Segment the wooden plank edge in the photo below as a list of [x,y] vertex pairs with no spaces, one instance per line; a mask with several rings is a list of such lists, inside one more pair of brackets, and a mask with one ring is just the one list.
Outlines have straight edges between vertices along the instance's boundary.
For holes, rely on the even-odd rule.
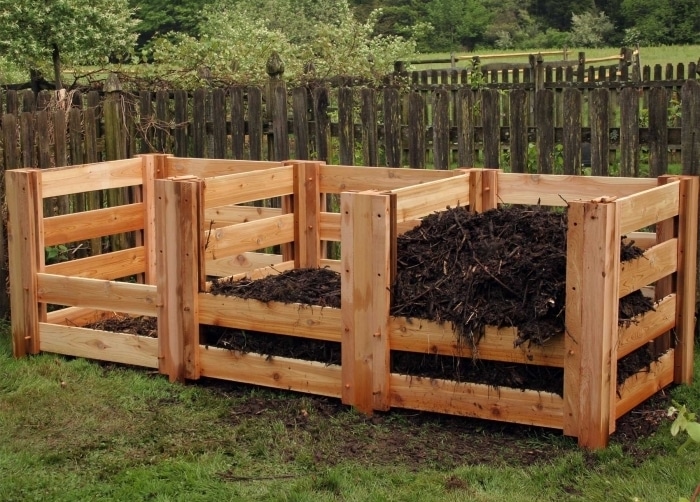
[[66,307],[47,313],[47,323],[76,327],[80,327],[119,315],[118,313],[110,311],[106,311],[83,307]]
[[446,380],[422,378],[392,373],[390,378],[391,392],[391,406],[410,409],[501,421],[561,429],[563,428],[563,397],[553,393],[502,387],[496,388],[483,384],[463,383]]
[[244,353],[217,348],[200,346],[201,376],[214,378],[248,384],[258,385],[280,389],[302,392],[331,397],[339,398],[341,394],[341,367],[337,365],[328,365],[318,362],[279,357],[273,357],[252,353]]
[[674,350],[672,349],[662,355],[657,362],[653,362],[649,370],[643,370],[627,378],[624,382],[618,389],[618,394],[615,411],[616,418],[619,418],[673,382],[674,364]]
[[143,185],[142,158],[132,158],[128,159],[46,169],[42,169],[42,181],[43,197],[46,198],[77,193],[139,185]]
[[499,328],[487,326],[484,335],[475,348],[460,341],[454,332],[450,323],[440,324],[430,321],[419,319],[408,320],[404,318],[391,317],[390,322],[390,350],[463,357],[473,357],[480,360],[508,362],[554,367],[564,367],[564,341],[562,336],[556,335],[543,346],[530,345],[524,344],[519,347],[513,346],[517,336],[517,328]]
[[618,216],[621,234],[624,235],[629,232],[635,231],[664,220],[675,217],[679,214],[680,202],[680,181],[675,181],[670,183],[642,191],[619,199],[615,201],[618,207]]
[[632,319],[629,324],[620,328],[618,338],[617,355],[618,359],[625,356],[674,327],[676,322],[677,297],[675,293],[664,298],[655,306],[655,310],[641,314]]
[[679,242],[677,238],[673,238],[660,243],[646,250],[643,255],[635,259],[620,263],[620,277],[617,297],[621,298],[637,290],[669,275],[677,271],[678,263],[678,246]]
[[158,368],[158,339],[128,334],[110,332],[79,327],[40,323],[40,347],[42,351],[72,356],[152,368]]
[[102,310],[112,310],[137,315],[156,316],[157,290],[155,285],[141,284],[57,275],[42,273],[37,273],[38,300],[43,303],[92,308]]
[[199,293],[199,323],[231,328],[307,338],[335,342],[340,342],[341,309],[317,306],[308,306],[296,303],[286,304],[279,302],[264,302],[204,293]]

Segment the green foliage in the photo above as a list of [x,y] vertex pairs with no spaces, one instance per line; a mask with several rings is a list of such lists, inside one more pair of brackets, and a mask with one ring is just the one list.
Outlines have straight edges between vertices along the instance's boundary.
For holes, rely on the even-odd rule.
[[178,32],[185,35],[195,35],[200,18],[200,13],[203,7],[213,0],[180,0],[176,2],[169,0],[129,0],[130,7],[134,9],[139,20],[137,27],[138,37],[137,44],[140,48],[145,45],[158,35],[162,35],[171,32]]
[[441,50],[451,50],[463,48],[473,49],[475,45],[482,37],[491,19],[491,14],[480,0],[432,0],[427,6],[428,20],[435,29],[433,37],[433,46]]
[[71,253],[68,247],[63,244],[53,246],[49,246],[45,248],[45,263],[50,264],[68,261]]
[[75,64],[92,64],[106,62],[109,57],[122,59],[131,51],[135,37],[134,29],[136,22],[126,0],[67,0],[44,2],[35,2],[8,0],[0,0],[0,52],[9,60],[28,70],[62,63]]
[[572,28],[570,41],[573,45],[583,47],[601,47],[605,45],[609,36],[614,30],[613,24],[603,12],[597,13],[590,11],[579,14],[572,14]]
[[[211,80],[252,83],[267,80],[266,64],[273,51],[279,55],[284,65],[284,78],[291,81],[304,78],[309,63],[313,63],[315,76],[326,77],[342,74],[368,78],[376,77],[392,71],[394,61],[408,57],[415,52],[415,43],[396,36],[374,35],[375,27],[380,12],[375,10],[365,22],[359,22],[354,17],[347,0],[307,0],[299,3],[288,0],[258,3],[253,0],[243,0],[233,3],[229,0],[220,0],[204,9],[198,29],[199,36],[161,37],[155,41],[150,55],[157,64],[171,68],[179,68],[179,85],[200,85]],[[205,67],[207,71],[204,78],[201,69]]]
[[678,448],[679,453],[693,443],[700,444],[700,423],[698,423],[696,414],[689,411],[685,405],[681,405],[674,401],[672,406],[668,409],[668,416],[672,418],[675,414],[675,419],[671,426],[670,432],[672,436],[676,436],[681,432],[685,432],[688,436],[687,440]]

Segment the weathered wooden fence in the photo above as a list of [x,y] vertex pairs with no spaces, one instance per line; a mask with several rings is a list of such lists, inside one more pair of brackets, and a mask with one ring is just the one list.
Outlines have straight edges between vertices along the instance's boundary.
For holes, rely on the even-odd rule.
[[[157,152],[172,153],[177,156],[261,160],[316,159],[338,164],[446,169],[457,166],[501,167],[512,172],[581,174],[585,162],[593,175],[656,176],[669,172],[669,155],[677,155],[683,174],[700,174],[700,83],[690,78],[684,80],[627,82],[553,82],[537,89],[529,82],[515,84],[485,83],[477,88],[461,85],[438,85],[425,89],[399,84],[382,88],[310,86],[287,89],[282,81],[273,81],[265,88],[252,87],[146,92],[135,95],[120,91],[67,95],[58,100],[53,93],[4,94],[5,113],[1,123],[2,170],[23,167],[48,167],[119,159],[142,153]],[[0,313],[8,313],[6,297],[0,298]],[[61,212],[60,200],[46,210]],[[2,238],[0,253],[3,264],[6,244]],[[105,202],[81,201],[88,206]],[[1,270],[0,280],[6,279],[7,271]]]

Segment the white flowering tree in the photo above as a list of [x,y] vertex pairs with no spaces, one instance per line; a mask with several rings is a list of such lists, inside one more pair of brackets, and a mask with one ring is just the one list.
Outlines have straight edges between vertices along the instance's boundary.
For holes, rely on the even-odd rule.
[[0,54],[30,71],[52,65],[57,89],[62,87],[61,70],[63,64],[92,64],[104,62],[111,57],[123,57],[131,51],[136,38],[134,28],[137,22],[133,17],[126,0],[0,0]]

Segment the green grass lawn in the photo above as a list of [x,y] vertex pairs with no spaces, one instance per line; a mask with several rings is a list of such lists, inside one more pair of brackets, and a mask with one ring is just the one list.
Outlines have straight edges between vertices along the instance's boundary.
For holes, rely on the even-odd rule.
[[[676,452],[683,439],[669,436],[669,421],[664,419],[658,433],[634,443],[613,442],[609,449],[593,453],[580,450],[572,439],[553,431],[395,410],[369,419],[332,400],[267,390],[258,387],[210,382],[173,384],[153,372],[46,354],[14,361],[5,326],[0,343],[0,501],[152,500],[377,501],[559,501],[563,500],[648,501],[677,501],[680,495],[689,497],[700,480],[700,446],[694,445],[684,455]],[[671,390],[672,397],[700,411],[700,384]]]

